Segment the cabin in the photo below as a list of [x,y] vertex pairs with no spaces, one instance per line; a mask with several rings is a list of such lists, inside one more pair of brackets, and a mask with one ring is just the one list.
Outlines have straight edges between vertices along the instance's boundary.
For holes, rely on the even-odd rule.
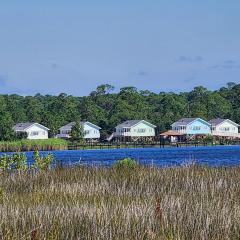
[[211,124],[204,120],[200,118],[183,118],[175,122],[171,125],[173,131],[177,132],[184,135],[195,136],[199,136],[210,135],[211,133]]
[[18,134],[22,133],[26,133],[27,135],[27,139],[35,140],[40,139],[48,139],[48,132],[50,129],[38,123],[17,123],[13,128],[14,132]]
[[218,119],[213,119],[208,122],[211,124],[212,135],[217,137],[224,138],[240,138],[239,129],[239,124],[238,124],[234,122],[229,119],[225,119],[217,118]]
[[113,137],[119,141],[135,141],[133,142],[140,141],[153,141],[155,136],[155,130],[156,126],[147,121],[143,120],[128,120],[116,126],[116,130]]
[[[100,132],[101,128],[94,124],[90,122],[86,121],[83,121],[79,123],[82,125],[84,132],[84,139],[88,141],[96,141],[100,139]],[[73,126],[75,126],[76,122],[72,122],[63,126],[59,129],[60,133],[55,137],[60,138],[67,139],[71,138],[71,131]]]

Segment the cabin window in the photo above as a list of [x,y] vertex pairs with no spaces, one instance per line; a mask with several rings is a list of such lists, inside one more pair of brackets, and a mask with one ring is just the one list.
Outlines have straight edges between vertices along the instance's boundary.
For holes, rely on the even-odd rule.
[[222,131],[230,131],[230,128],[228,127],[224,127],[219,129]]
[[62,129],[61,134],[70,134],[71,132],[71,130],[63,130]]
[[45,131],[42,131],[42,135],[45,135]]
[[90,130],[85,130],[84,133],[85,135],[90,134]]
[[36,136],[40,133],[37,131],[33,131],[33,133],[32,131],[30,135],[32,136]]
[[142,133],[146,132],[146,129],[138,129],[139,134],[140,133]]
[[193,126],[193,130],[197,131],[200,130],[201,130],[201,126]]

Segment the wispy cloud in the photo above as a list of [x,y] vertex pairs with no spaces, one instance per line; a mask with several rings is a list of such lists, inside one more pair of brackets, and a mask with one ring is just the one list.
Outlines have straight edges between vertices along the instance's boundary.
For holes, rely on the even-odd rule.
[[217,69],[240,69],[240,61],[238,61],[230,59],[231,60],[227,60],[220,64],[215,64],[217,65],[210,66],[210,68]]
[[178,62],[187,63],[194,63],[203,61],[203,57],[199,56],[189,57],[191,56],[179,56],[177,60]]
[[50,66],[51,69],[53,70],[61,68],[62,67],[58,64],[54,63],[53,62]]
[[149,75],[149,73],[143,70],[139,70],[137,73],[138,76],[144,77]]

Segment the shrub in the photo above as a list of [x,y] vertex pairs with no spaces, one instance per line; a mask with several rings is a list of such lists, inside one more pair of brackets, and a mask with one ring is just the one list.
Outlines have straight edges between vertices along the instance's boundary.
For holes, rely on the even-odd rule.
[[213,141],[213,136],[209,135],[207,135],[203,140],[203,142],[208,143],[212,143]]
[[137,161],[131,158],[126,158],[121,160],[120,160],[116,162],[115,167],[120,168],[126,168],[130,169],[134,168],[139,164],[136,162]]
[[52,162],[53,162],[54,158],[52,154],[48,154],[45,156],[41,156],[38,150],[35,150],[33,156],[35,162],[33,166],[33,167],[41,170],[45,170],[49,169]]
[[11,155],[3,155],[1,156],[0,157],[0,169],[1,171],[5,171],[10,170],[13,162],[13,159]]
[[27,168],[27,158],[25,154],[15,154],[13,155],[12,156],[12,161],[13,167],[17,170],[26,170]]
[[17,153],[13,155],[4,155],[0,156],[0,170],[3,171],[7,171],[12,169],[19,170],[26,170],[27,168],[27,159],[25,154],[19,154]]

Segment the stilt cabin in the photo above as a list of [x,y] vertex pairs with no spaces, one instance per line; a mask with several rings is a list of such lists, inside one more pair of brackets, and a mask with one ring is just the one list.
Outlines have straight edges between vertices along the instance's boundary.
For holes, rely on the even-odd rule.
[[116,126],[116,131],[114,134],[114,138],[119,141],[130,142],[137,142],[142,141],[140,142],[147,141],[153,141],[155,137],[155,130],[156,126],[147,121],[143,120],[128,120]]
[[228,119],[223,119],[217,118],[219,119],[213,119],[208,122],[211,124],[212,135],[216,137],[223,138],[230,138],[228,139],[240,138],[239,129],[239,124],[236,123]]
[[211,133],[211,124],[204,120],[200,118],[183,118],[179,120],[171,125],[172,126],[172,130],[179,133],[184,135],[195,136],[199,136],[210,135]]

